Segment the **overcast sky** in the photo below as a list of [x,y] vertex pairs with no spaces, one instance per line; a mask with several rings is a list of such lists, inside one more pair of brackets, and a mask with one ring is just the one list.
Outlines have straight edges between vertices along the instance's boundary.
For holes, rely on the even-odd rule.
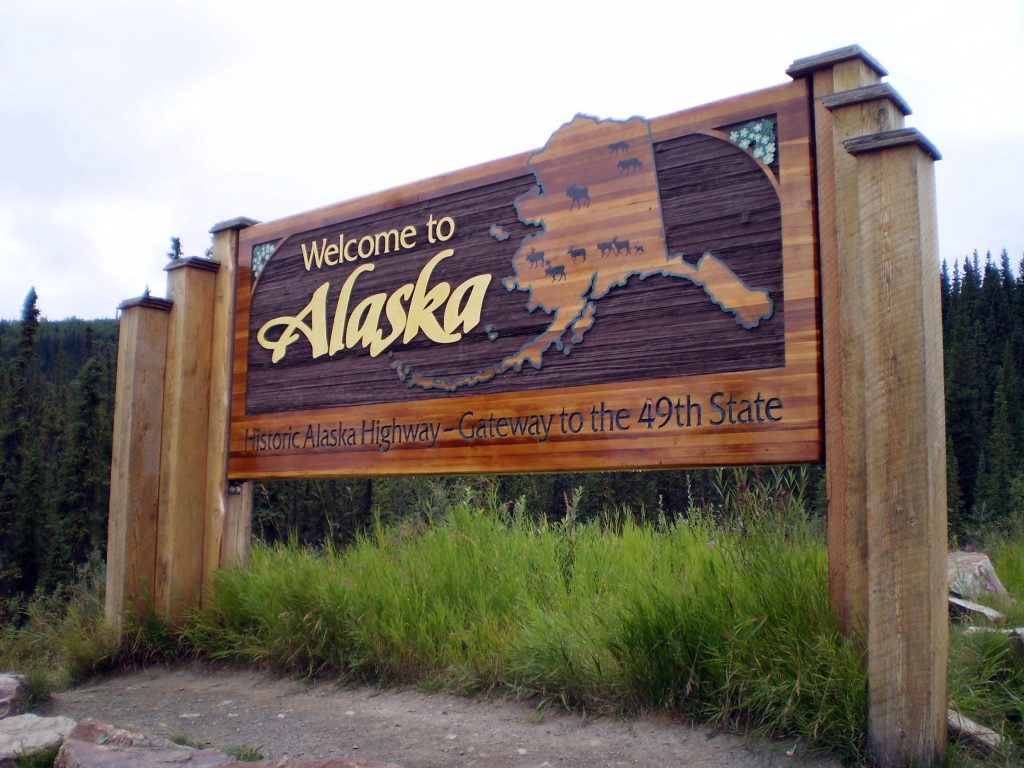
[[240,215],[266,221],[538,147],[577,111],[603,117],[656,116],[784,82],[792,60],[857,42],[891,71],[888,80],[914,109],[907,123],[918,128],[944,153],[937,170],[940,253],[946,259],[1007,248],[1015,265],[1024,253],[1024,4],[1021,0],[804,2],[736,0],[699,4],[677,0],[458,2],[222,1],[0,0],[0,318],[17,318],[28,289],[35,285],[44,317],[113,317],[118,303],[145,290],[165,296],[164,265],[171,235],[179,235],[188,256],[205,251],[211,224]]

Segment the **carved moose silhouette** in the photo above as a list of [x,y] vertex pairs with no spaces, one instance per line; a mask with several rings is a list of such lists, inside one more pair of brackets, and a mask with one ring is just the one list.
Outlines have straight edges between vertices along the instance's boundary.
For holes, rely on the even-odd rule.
[[538,252],[533,248],[531,246],[531,252],[526,256],[526,260],[530,265],[531,269],[540,264],[545,262],[545,253],[542,251]]

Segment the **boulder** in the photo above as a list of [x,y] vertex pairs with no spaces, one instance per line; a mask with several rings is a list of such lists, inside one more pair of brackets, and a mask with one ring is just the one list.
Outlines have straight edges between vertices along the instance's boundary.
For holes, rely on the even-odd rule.
[[973,598],[988,594],[1004,599],[1010,599],[1007,591],[1000,581],[987,554],[976,552],[959,551],[947,553],[947,583],[950,591],[963,598]]
[[167,740],[130,732],[87,717],[72,730],[58,753],[54,768],[151,768],[180,764],[187,764],[196,768],[211,768],[233,762],[233,758],[214,749],[199,750],[175,744]]
[[254,766],[263,766],[263,768],[401,768],[393,763],[382,763],[377,761],[360,758],[339,757],[335,758],[313,759],[284,758],[273,760],[269,759],[256,762],[233,762],[218,768],[250,768]]
[[16,758],[20,755],[29,756],[50,749],[61,744],[75,726],[75,721],[66,717],[43,717],[33,714],[22,714],[0,720],[0,768],[9,768],[15,765]]
[[1002,623],[1005,619],[1005,615],[996,610],[981,604],[955,597],[948,596],[949,616],[956,618],[966,618],[970,620],[983,620],[994,623]]
[[22,703],[27,693],[27,688],[24,681],[24,677],[16,674],[0,673],[0,719],[6,718],[20,714]]
[[1002,736],[993,730],[981,725],[949,708],[947,712],[948,731],[951,738],[968,746],[985,755],[989,755],[1000,749],[1003,745]]
[[257,765],[266,768],[400,768],[394,765],[361,758],[300,759],[294,758],[269,759],[253,762],[241,762],[215,749],[197,749],[176,745],[166,739],[156,738],[116,728],[88,717],[76,726],[60,750],[54,768],[163,768],[184,763],[193,768],[252,768]]

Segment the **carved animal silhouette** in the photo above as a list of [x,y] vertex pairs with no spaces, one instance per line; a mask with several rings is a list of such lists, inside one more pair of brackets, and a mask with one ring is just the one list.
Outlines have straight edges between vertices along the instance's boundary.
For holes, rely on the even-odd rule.
[[587,252],[585,248],[570,247],[567,252],[571,257],[574,264],[578,258],[582,258],[583,261],[586,261]]
[[637,158],[627,158],[627,159],[619,161],[618,166],[620,170],[620,174],[627,174],[641,171],[643,167],[642,161]]
[[609,149],[613,155],[628,151],[630,147],[630,143],[627,141],[619,141],[608,145]]
[[545,254],[543,251],[539,252],[532,248],[531,251],[526,257],[526,261],[530,264],[531,269],[541,263],[545,263]]
[[626,239],[625,240],[613,239],[612,244],[615,250],[615,255],[618,256],[623,251],[630,255],[631,251],[630,240]]
[[545,274],[551,277],[553,282],[559,279],[566,280],[565,265],[554,265],[546,261]]
[[634,253],[637,255],[645,255],[646,253],[645,246],[644,248],[643,244],[638,243],[634,245]]
[[566,189],[566,194],[571,200],[570,210],[577,209],[583,207],[589,207],[590,203],[590,199],[588,187],[579,187],[575,185],[571,185]]
[[613,251],[614,247],[613,241],[607,241],[603,242],[598,242],[597,245],[600,251],[600,255],[603,257],[609,255]]

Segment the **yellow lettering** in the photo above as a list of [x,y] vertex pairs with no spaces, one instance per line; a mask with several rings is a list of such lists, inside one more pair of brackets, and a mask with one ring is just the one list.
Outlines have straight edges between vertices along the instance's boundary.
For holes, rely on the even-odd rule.
[[394,246],[397,251],[399,248],[399,232],[394,228],[393,230],[378,233],[375,237],[375,250],[374,255],[380,255],[381,251],[381,244],[383,240],[383,253],[390,253],[389,242],[389,238],[393,238]]
[[350,239],[345,244],[343,250],[343,254],[346,261],[353,262],[357,260],[358,256],[350,253],[350,246],[352,246],[357,242]]
[[305,243],[300,244],[306,271],[310,271],[315,260],[317,268],[322,268],[324,255],[324,251],[327,241],[324,237],[320,246],[314,241],[310,243],[310,250],[308,251]]
[[[316,358],[328,351],[326,332],[326,299],[330,283],[325,281],[314,293],[309,303],[300,314],[294,317],[283,316],[270,320],[263,325],[258,334],[257,339],[261,346],[272,351],[271,361],[275,363],[283,358],[289,345],[299,339],[299,331],[306,337],[312,349],[312,357]],[[268,333],[278,326],[285,326],[280,335],[273,341],[268,338]],[[304,322],[307,317],[311,318],[309,325]]]
[[[365,259],[374,254],[374,237],[367,235],[362,237],[359,241],[357,249],[360,258]],[[365,253],[363,247],[365,242],[368,246],[368,247]]]
[[402,230],[400,240],[401,247],[407,249],[415,247],[415,240],[409,238],[415,238],[416,232],[416,228],[411,225],[407,225]]
[[337,256],[339,252],[338,246],[334,244],[330,244],[323,252],[323,258],[324,262],[331,266],[335,266],[339,263],[338,259],[331,261],[330,256]]
[[[350,314],[349,307],[358,276],[375,269],[373,262],[360,265],[351,272],[342,285],[338,295],[328,344],[327,302],[330,283],[326,282],[316,289],[306,307],[294,317],[282,316],[266,322],[258,332],[257,338],[260,345],[271,352],[271,362],[276,363],[283,359],[290,345],[304,337],[310,343],[312,358],[362,346],[369,349],[371,357],[377,357],[401,337],[406,344],[421,333],[435,343],[454,343],[480,323],[484,301],[492,277],[490,273],[475,275],[453,289],[446,280],[430,286],[433,271],[440,262],[455,254],[452,248],[438,253],[424,265],[415,283],[402,284],[390,294],[379,292],[362,299]],[[310,254],[316,253],[322,258],[346,253],[348,244],[336,246],[311,244]],[[390,329],[386,336],[381,328],[381,315],[385,313]],[[275,330],[281,328],[276,338],[271,338]],[[435,315],[442,311],[443,323]],[[317,260],[310,255],[310,266]],[[402,237],[396,232],[397,243]]]
[[332,356],[337,352],[345,348],[345,336],[344,327],[352,291],[354,287],[356,278],[362,273],[375,270],[373,263],[362,265],[353,270],[342,286],[336,306],[332,328],[329,352]]
[[386,337],[379,338],[376,345],[371,344],[370,351],[371,356],[375,357],[386,349],[400,336],[406,325],[407,317],[403,302],[408,301],[413,291],[414,287],[411,283],[402,285],[389,297],[386,307],[387,318],[392,327],[392,332]]
[[403,343],[408,343],[422,330],[425,335],[432,340],[441,343],[456,341],[460,337],[445,333],[432,313],[447,299],[450,292],[450,285],[446,282],[439,283],[428,291],[426,289],[433,269],[439,262],[455,254],[453,249],[445,249],[433,257],[424,267],[417,280],[411,297],[406,328],[403,338]]
[[345,343],[349,349],[354,349],[359,342],[364,347],[370,347],[375,341],[379,341],[382,335],[379,329],[380,315],[388,298],[386,293],[378,293],[370,296],[359,303],[348,318]]
[[468,332],[478,324],[480,320],[484,297],[491,280],[491,274],[485,273],[473,277],[459,285],[452,293],[445,307],[444,320],[445,331],[458,337],[462,335],[453,333],[461,324],[463,332]]

